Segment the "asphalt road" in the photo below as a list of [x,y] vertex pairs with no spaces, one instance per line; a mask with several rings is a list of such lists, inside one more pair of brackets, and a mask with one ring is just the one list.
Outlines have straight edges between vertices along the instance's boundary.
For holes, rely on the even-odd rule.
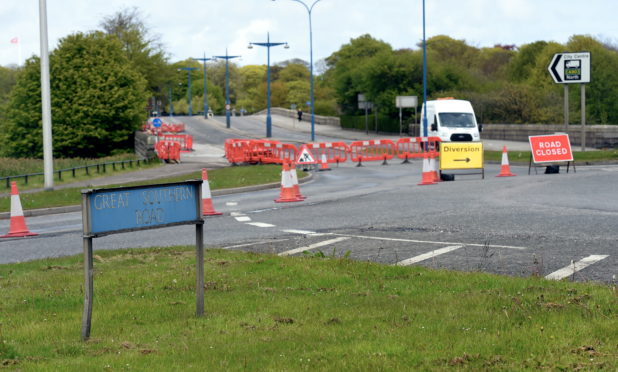
[[[499,164],[487,164],[485,178],[478,175],[457,175],[454,181],[428,186],[417,186],[421,179],[421,162],[417,161],[405,165],[393,160],[387,167],[373,162],[361,167],[346,162],[328,172],[315,172],[313,179],[300,187],[307,199],[303,202],[280,204],[273,202],[280,190],[274,189],[219,196],[213,199],[215,207],[223,216],[206,218],[205,241],[207,246],[281,254],[300,254],[304,251],[391,264],[414,265],[521,276],[533,275],[561,279],[610,283],[618,272],[617,228],[618,204],[614,186],[618,181],[618,166],[579,166],[575,172],[546,175],[541,173],[528,175],[528,167],[510,166],[516,177],[498,178]],[[65,213],[52,216],[29,217],[27,222],[30,230],[39,233],[38,237],[0,240],[0,263],[16,262],[82,253],[81,213]],[[198,118],[184,118],[189,132],[204,150],[187,158],[187,162],[199,162],[205,159],[222,159],[220,145],[224,138],[262,136],[265,131],[262,119],[250,118],[232,118],[232,130],[225,128],[225,118],[206,122]],[[191,225],[115,235],[95,239],[94,250],[194,244],[194,229]],[[307,132],[299,132],[294,128],[274,127],[273,133],[276,138],[306,141]],[[0,231],[8,230],[8,221],[0,220]],[[341,133],[346,139],[359,133]],[[318,133],[318,140],[332,137]]]

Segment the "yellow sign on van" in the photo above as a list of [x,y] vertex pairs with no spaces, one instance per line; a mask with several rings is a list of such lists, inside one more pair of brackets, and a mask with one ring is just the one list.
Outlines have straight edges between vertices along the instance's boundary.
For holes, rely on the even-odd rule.
[[440,169],[443,170],[468,169],[482,169],[484,166],[483,146],[482,142],[442,142],[440,145]]

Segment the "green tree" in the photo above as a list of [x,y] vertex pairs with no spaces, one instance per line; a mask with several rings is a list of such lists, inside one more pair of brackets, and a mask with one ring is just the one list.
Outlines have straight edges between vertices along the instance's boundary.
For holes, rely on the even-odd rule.
[[8,97],[10,92],[16,84],[16,80],[18,71],[17,69],[4,67],[0,66],[0,107],[8,101]]
[[[53,146],[55,157],[98,157],[108,155],[119,149],[130,149],[133,145],[131,136],[145,118],[144,106],[146,101],[146,82],[127,59],[117,38],[98,32],[72,34],[60,40],[57,49],[50,54],[50,62]],[[6,154],[15,157],[42,157],[42,131],[40,77],[40,60],[34,57],[27,61],[23,71],[19,74],[16,86],[11,93],[8,105],[8,120],[0,124]]]

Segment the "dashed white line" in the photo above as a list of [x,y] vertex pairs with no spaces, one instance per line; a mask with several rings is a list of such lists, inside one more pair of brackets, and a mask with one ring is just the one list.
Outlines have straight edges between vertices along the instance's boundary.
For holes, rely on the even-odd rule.
[[256,222],[249,222],[248,225],[252,225],[253,226],[266,228],[271,227],[275,227],[275,225],[270,224],[266,223]]
[[283,232],[295,234],[306,235],[312,235],[317,233],[312,231],[300,230],[291,229],[289,230],[282,230]]
[[247,222],[251,221],[251,218],[247,216],[239,216],[234,218],[239,222]]
[[560,280],[570,276],[579,271],[608,257],[608,255],[591,255],[584,258],[550,274],[545,277],[547,279],[556,280]]
[[239,204],[236,202],[226,202],[226,206],[236,206]]
[[278,255],[281,256],[286,256],[291,255],[305,251],[314,249],[333,244],[350,239],[349,237],[338,237],[338,238],[327,240],[307,246],[294,249],[279,253]]
[[457,245],[455,246],[451,246],[434,250],[428,253],[416,256],[396,263],[396,266],[406,266],[414,264],[446,253],[459,249],[463,247],[462,245]]
[[390,241],[397,242],[424,243],[428,244],[451,245],[461,245],[477,247],[500,248],[510,249],[525,250],[529,248],[524,247],[501,245],[484,244],[476,243],[448,242],[434,241],[428,241],[407,239],[395,238],[376,237],[360,235],[329,233],[329,235],[340,236],[365,239]]

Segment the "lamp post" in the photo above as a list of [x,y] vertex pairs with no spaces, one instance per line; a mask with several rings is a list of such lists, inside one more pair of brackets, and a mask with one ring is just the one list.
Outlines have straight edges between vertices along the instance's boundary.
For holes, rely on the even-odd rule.
[[192,116],[192,105],[191,86],[191,71],[198,69],[194,67],[182,67],[178,69],[181,70],[186,70],[188,74],[188,96],[189,112],[189,116]]
[[426,105],[427,95],[427,60],[426,45],[425,22],[425,0],[422,1],[423,8],[423,102],[424,112],[422,120],[423,120],[423,129],[426,137],[429,137],[428,132],[427,109]]
[[266,128],[266,137],[272,137],[272,130],[271,107],[271,101],[270,78],[270,48],[275,46],[284,45],[284,48],[289,48],[288,42],[275,42],[271,43],[269,37],[269,33],[267,33],[267,42],[250,42],[248,48],[252,49],[253,45],[267,47],[267,105]]
[[229,128],[231,127],[230,112],[231,106],[230,108],[229,87],[229,60],[234,58],[238,58],[241,56],[230,56],[229,57],[228,52],[226,47],[226,55],[224,56],[214,56],[214,58],[221,59],[225,59],[226,63],[226,108],[225,106],[226,112],[226,127]]
[[302,4],[308,12],[309,25],[310,47],[310,88],[311,110],[311,141],[315,141],[315,113],[314,106],[315,108],[314,89],[313,63],[312,38],[312,13],[313,7],[321,0],[315,0],[310,7],[301,0],[290,0]]
[[206,58],[204,52],[204,57],[202,58],[192,58],[195,60],[203,61],[203,73],[204,87],[203,91],[204,99],[204,118],[208,120],[208,112],[209,108],[208,106],[207,85],[207,75],[206,62],[210,60],[213,60],[215,58]]
[[173,117],[173,101],[172,90],[172,86],[171,86],[169,87],[168,88],[169,101],[170,107],[170,117]]

